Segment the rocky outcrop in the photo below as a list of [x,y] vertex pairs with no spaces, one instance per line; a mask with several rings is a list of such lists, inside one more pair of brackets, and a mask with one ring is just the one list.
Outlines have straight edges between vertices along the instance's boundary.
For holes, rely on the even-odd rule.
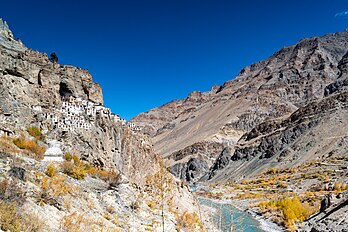
[[202,142],[196,143],[183,149],[183,150],[178,151],[167,157],[166,162],[167,166],[169,166],[172,173],[176,176],[189,182],[193,182],[197,181],[208,172],[216,157],[220,154],[224,147],[223,143],[211,142],[206,142]]
[[322,206],[325,205],[325,208],[322,207],[319,213],[311,217],[306,223],[306,225],[299,231],[317,232],[346,231],[346,226],[348,223],[348,218],[346,217],[348,213],[348,201],[347,192],[339,194],[335,196],[332,194],[325,196],[322,202]]
[[103,96],[101,87],[93,81],[89,72],[80,68],[67,65],[62,65],[50,62],[46,54],[39,53],[27,48],[20,42],[15,40],[12,33],[6,23],[0,20],[0,128],[18,132],[30,126],[41,128],[48,142],[55,139],[62,143],[61,148],[64,154],[68,152],[80,154],[83,159],[105,169],[117,169],[130,178],[138,180],[145,175],[151,173],[158,168],[157,157],[148,138],[144,135],[134,133],[128,127],[115,123],[111,117],[97,117],[95,121],[91,121],[92,126],[90,130],[65,131],[58,128],[45,118],[47,114],[58,114],[64,98],[71,97],[80,98],[96,104],[103,105]]
[[[80,68],[50,62],[46,54],[35,52],[25,47],[20,41],[16,41],[6,23],[0,20],[0,132],[12,137],[0,136],[0,144],[3,150],[0,156],[0,210],[4,210],[4,205],[14,206],[17,218],[22,224],[21,230],[29,226],[22,219],[36,214],[41,228],[29,230],[42,231],[78,231],[82,230],[93,231],[109,230],[116,231],[144,231],[162,228],[174,228],[181,223],[179,219],[188,214],[195,216],[198,211],[197,203],[186,184],[172,175],[162,166],[162,159],[154,152],[152,144],[148,136],[136,132],[119,118],[119,120],[104,107],[101,87],[93,81],[90,73]],[[14,143],[13,138],[17,138],[24,143],[33,144],[42,150],[47,147],[44,160],[33,159],[34,151],[19,149]],[[62,157],[64,153],[78,154],[82,159],[76,158],[72,161],[63,161]],[[94,111],[93,116],[87,114],[88,109]],[[43,133],[36,139],[35,132]],[[31,135],[29,128],[36,130]],[[4,228],[2,221],[0,230]],[[17,204],[11,205],[12,200]],[[38,141],[33,142],[33,137]],[[21,201],[17,200],[17,194]]]

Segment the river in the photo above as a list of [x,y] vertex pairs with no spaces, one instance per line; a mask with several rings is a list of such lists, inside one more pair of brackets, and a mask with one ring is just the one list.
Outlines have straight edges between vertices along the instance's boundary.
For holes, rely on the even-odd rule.
[[[207,206],[213,209],[212,212],[212,217],[214,221],[215,227],[219,229],[224,232],[236,231],[251,232],[265,232],[266,230],[261,229],[261,225],[260,222],[247,213],[243,211],[239,210],[235,208],[229,204],[220,203],[209,199],[203,198],[198,198],[200,204]],[[211,227],[210,229],[208,225],[209,231],[211,231]]]
[[[210,212],[215,224],[214,228],[217,228],[224,232],[236,231],[241,232],[275,232],[284,231],[280,227],[273,223],[267,221],[261,218],[257,219],[248,213],[238,209],[234,207],[230,204],[215,200],[207,199],[209,198],[198,197],[199,203],[212,209]],[[212,227],[207,226],[209,231],[213,231]],[[195,186],[193,189],[191,190],[196,191]]]

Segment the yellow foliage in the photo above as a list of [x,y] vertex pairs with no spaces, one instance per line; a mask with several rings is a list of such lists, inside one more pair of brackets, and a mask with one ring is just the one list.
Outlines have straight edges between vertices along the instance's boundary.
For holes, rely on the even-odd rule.
[[120,173],[116,171],[112,171],[98,170],[97,172],[97,176],[101,179],[109,183],[113,184],[117,184],[119,182],[120,178]]
[[1,229],[5,231],[17,231],[19,232],[21,229],[21,224],[19,216],[17,210],[17,205],[15,202],[11,203],[6,203],[2,202],[1,201],[0,206]]
[[71,155],[73,154],[67,153],[64,155],[64,159],[67,161],[71,161],[73,156]]
[[84,165],[79,162],[78,164],[77,164],[70,162],[66,161],[62,163],[61,162],[61,167],[64,173],[68,175],[73,178],[77,179],[78,180],[84,179],[87,175],[87,171],[85,169]]
[[279,183],[277,186],[277,187],[286,189],[287,187],[288,189],[288,185],[285,183]]
[[38,231],[42,229],[43,225],[43,224],[38,217],[32,214],[26,213],[22,213],[19,208],[16,202],[6,202],[0,201],[0,226],[1,230],[6,231],[16,232],[25,231]]
[[152,201],[148,201],[147,203],[148,207],[152,208],[150,209],[155,209],[157,205],[156,202]]
[[203,225],[197,214],[198,213],[189,213],[185,212],[181,215],[176,214],[177,223],[176,226],[179,231],[182,228],[184,228],[188,230],[189,231],[203,231]]
[[75,165],[77,165],[81,163],[81,160],[79,156],[77,155],[72,155],[72,160],[73,160]]
[[344,183],[336,182],[334,185],[334,190],[338,192],[342,192],[343,191],[348,190],[348,185]]
[[39,140],[43,140],[44,138],[42,133],[40,129],[36,127],[28,127],[27,130],[28,133],[36,139]]
[[46,170],[45,173],[47,176],[52,177],[57,176],[55,175],[59,172],[58,171],[55,166],[55,165],[51,163],[51,164],[48,165]]
[[57,176],[52,178],[43,177],[41,181],[41,186],[44,191],[48,192],[53,196],[62,196],[71,194],[74,192],[74,188],[70,185],[65,182],[66,178],[67,177],[61,176]]
[[72,177],[79,180],[84,179],[87,175],[88,174],[94,177],[97,177],[111,184],[114,184],[118,182],[120,178],[120,173],[114,170],[110,171],[102,170],[98,168],[92,166],[88,163],[84,161],[82,161],[78,155],[73,155],[69,153],[68,153],[64,155],[64,157],[66,161],[62,163],[61,164],[61,168],[63,172],[71,177]]
[[46,150],[46,148],[37,144],[37,142],[32,140],[26,140],[23,138],[17,138],[13,140],[13,142],[18,148],[27,150],[35,155],[34,157],[38,159],[42,159],[44,158],[44,154]]
[[274,200],[267,202],[262,202],[257,205],[263,210],[270,211],[279,210],[281,214],[284,224],[288,229],[294,230],[295,228],[295,223],[297,222],[301,222],[305,220],[310,217],[310,215],[314,213],[315,209],[308,204],[304,203],[302,203],[298,197],[288,198],[289,197],[274,201]]

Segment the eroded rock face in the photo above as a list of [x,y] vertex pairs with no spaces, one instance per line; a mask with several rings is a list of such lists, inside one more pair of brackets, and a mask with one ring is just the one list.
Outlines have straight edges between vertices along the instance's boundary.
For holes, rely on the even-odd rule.
[[50,62],[46,54],[39,53],[27,48],[20,42],[15,40],[8,26],[1,19],[0,24],[0,128],[15,131],[25,130],[28,126],[35,126],[41,128],[48,141],[56,139],[63,143],[61,148],[64,153],[69,152],[80,154],[82,158],[101,167],[108,169],[116,168],[132,179],[139,180],[148,173],[152,173],[158,166],[156,155],[153,151],[151,143],[145,135],[137,135],[127,128],[115,123],[111,118],[98,117],[93,121],[91,130],[81,130],[73,132],[60,130],[46,120],[45,115],[49,113],[57,113],[62,104],[62,98],[72,96],[103,105],[103,96],[101,87],[93,81],[89,72],[80,68],[67,65],[62,65]]
[[348,92],[341,92],[300,108],[290,116],[284,119],[267,121],[258,125],[248,133],[244,134],[234,147],[234,152],[229,156],[225,157],[225,162],[221,163],[218,158],[211,170],[210,178],[216,180],[226,180],[239,179],[254,176],[272,167],[288,168],[325,155],[330,151],[340,147],[343,154],[348,148],[340,145],[342,140],[348,137],[347,131],[348,99]]
[[214,161],[224,148],[225,146],[224,144],[216,142],[206,142],[202,141],[204,142],[199,142],[187,147],[172,154],[166,158],[166,165],[169,166],[171,171],[175,176],[185,180],[189,183],[198,181],[205,175],[207,174],[210,168]]

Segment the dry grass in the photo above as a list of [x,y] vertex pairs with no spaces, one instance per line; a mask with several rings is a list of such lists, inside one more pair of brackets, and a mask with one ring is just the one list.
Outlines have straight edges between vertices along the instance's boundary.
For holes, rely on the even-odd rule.
[[39,140],[44,141],[44,137],[40,129],[36,127],[28,127],[27,130],[28,133],[37,140]]
[[15,154],[19,152],[20,151],[17,146],[14,145],[12,139],[9,137],[4,135],[0,137],[0,147],[1,151],[7,154]]
[[76,212],[72,212],[62,218],[60,227],[63,231],[76,232],[83,232],[87,231],[96,232],[111,232],[120,231],[117,229],[114,230],[106,229],[104,223],[100,220],[96,220],[86,216],[86,214],[80,214]]
[[13,232],[28,231],[26,232],[33,231],[39,231],[43,228],[44,224],[43,223],[39,218],[38,216],[31,213],[25,213],[21,212],[16,202],[6,202],[0,201],[0,226],[3,231],[9,231]]
[[196,213],[189,213],[185,212],[181,215],[177,213],[175,214],[177,223],[176,225],[176,229],[180,232],[183,228],[184,230],[185,231],[198,231],[196,232],[204,231],[203,226],[203,224]]
[[44,158],[44,154],[46,150],[46,148],[37,144],[37,142],[32,140],[27,140],[23,138],[17,138],[13,140],[13,142],[18,148],[23,149],[29,152],[29,154],[32,154],[35,159],[41,160]]

